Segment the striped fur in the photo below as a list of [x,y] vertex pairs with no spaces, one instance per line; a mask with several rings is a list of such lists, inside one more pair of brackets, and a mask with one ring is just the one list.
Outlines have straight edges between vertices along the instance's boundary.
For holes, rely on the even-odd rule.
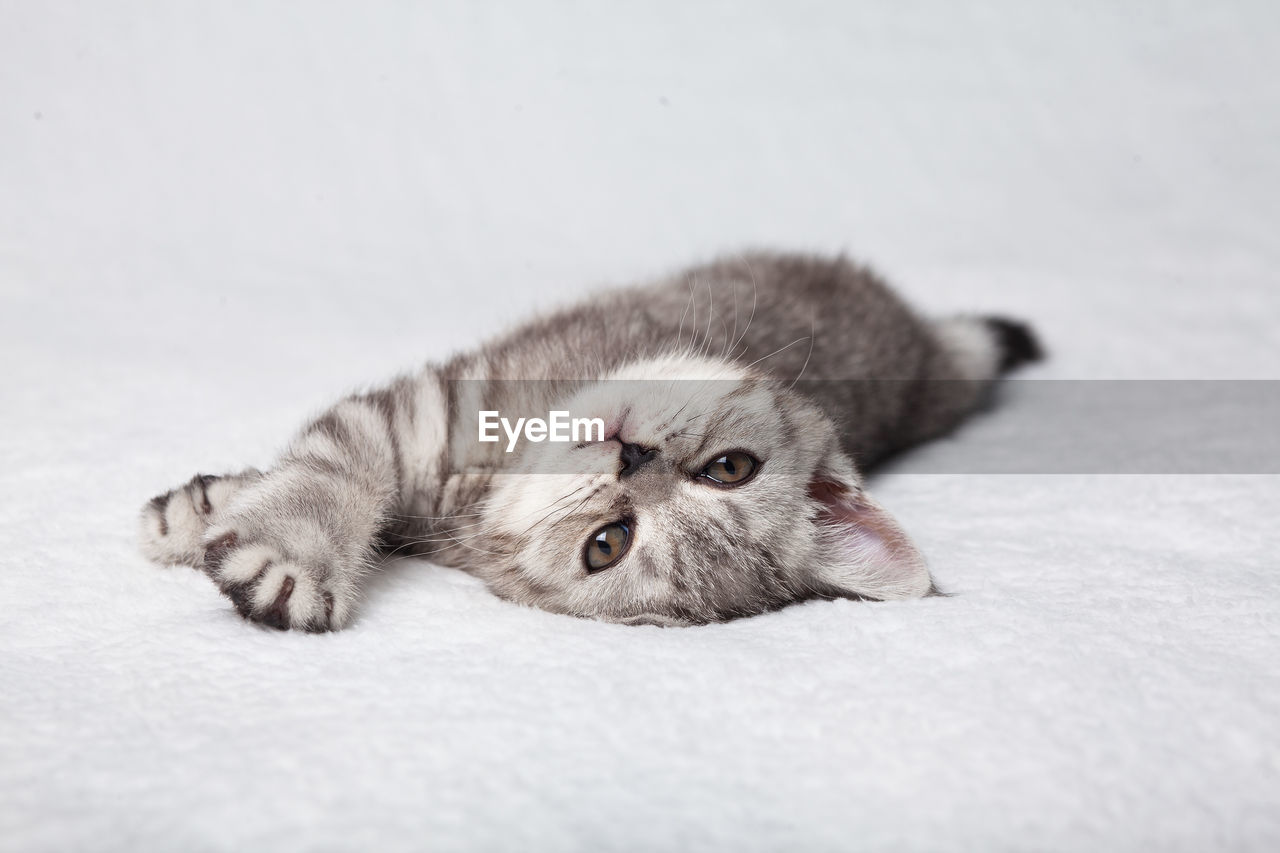
[[[344,399],[305,427],[272,468],[217,477],[202,475],[146,504],[141,519],[141,548],[153,560],[203,569],[245,617],[271,627],[321,631],[342,628],[354,617],[362,578],[388,553],[417,554],[475,573],[504,598],[558,612],[627,623],[699,624],[758,613],[811,597],[903,598],[927,594],[933,587],[923,559],[891,517],[864,492],[858,468],[950,429],[975,408],[997,374],[1040,355],[1034,336],[1021,324],[989,318],[921,319],[872,274],[844,260],[764,253],[724,259],[642,286],[607,292],[578,306],[530,322],[479,349],[395,380],[384,388]],[[525,444],[516,454],[476,440],[476,415],[481,409],[524,414],[562,409],[602,416],[611,425],[607,441],[581,445]],[[591,532],[622,517],[629,520],[633,539],[624,559],[604,572],[587,573],[580,556]],[[717,487],[696,475],[709,460],[729,450],[743,450],[761,461],[757,476],[739,488]],[[655,451],[630,477],[619,477],[621,442]]]

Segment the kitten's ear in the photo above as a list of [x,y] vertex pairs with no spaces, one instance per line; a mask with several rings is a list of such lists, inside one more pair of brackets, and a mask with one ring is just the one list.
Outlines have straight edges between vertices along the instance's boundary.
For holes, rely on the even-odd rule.
[[932,588],[932,582],[923,556],[906,535],[896,520],[858,486],[848,484],[841,478],[817,474],[810,484],[809,494],[821,507],[816,520],[823,530],[817,571],[820,581],[856,596],[878,600],[913,598],[926,595]]

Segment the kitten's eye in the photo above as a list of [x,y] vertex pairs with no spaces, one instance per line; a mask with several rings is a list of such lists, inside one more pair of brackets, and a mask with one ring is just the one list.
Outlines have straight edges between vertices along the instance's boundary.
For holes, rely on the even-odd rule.
[[584,561],[589,573],[598,572],[615,564],[627,551],[630,541],[630,525],[624,522],[616,522],[604,526],[595,532],[587,542],[584,552]]
[[744,451],[731,451],[708,464],[701,472],[701,476],[721,485],[740,485],[748,481],[754,474],[758,466],[758,461]]

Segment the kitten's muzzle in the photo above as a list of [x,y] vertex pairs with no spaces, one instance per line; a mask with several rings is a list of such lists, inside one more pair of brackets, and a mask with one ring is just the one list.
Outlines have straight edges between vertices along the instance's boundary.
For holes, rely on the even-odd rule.
[[655,449],[642,447],[636,444],[623,442],[621,445],[620,458],[623,464],[623,468],[618,475],[620,479],[627,477],[637,472],[642,466],[655,458],[659,452]]

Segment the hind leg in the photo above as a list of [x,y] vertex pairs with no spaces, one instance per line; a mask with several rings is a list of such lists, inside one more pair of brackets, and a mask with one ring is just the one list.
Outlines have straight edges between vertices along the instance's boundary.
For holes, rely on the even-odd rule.
[[920,380],[913,384],[909,404],[903,408],[903,416],[893,429],[892,451],[907,448],[950,432],[984,404],[992,387],[1002,376],[1023,365],[1041,360],[1045,356],[1038,339],[1030,327],[1018,321],[1000,317],[978,316],[957,316],[943,319],[930,324],[935,348]]

